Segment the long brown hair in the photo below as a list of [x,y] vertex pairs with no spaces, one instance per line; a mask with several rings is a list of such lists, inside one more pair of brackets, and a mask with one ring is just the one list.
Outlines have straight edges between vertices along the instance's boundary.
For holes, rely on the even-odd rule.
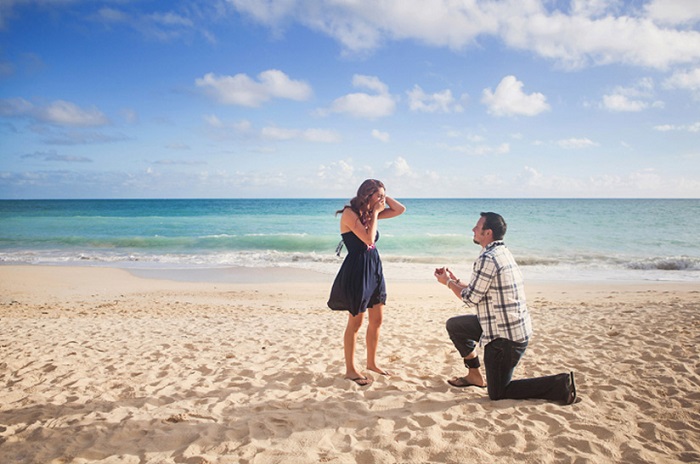
[[355,197],[350,200],[350,204],[344,206],[341,210],[336,211],[336,215],[342,213],[345,209],[350,208],[358,215],[362,223],[365,224],[369,215],[365,207],[369,202],[370,198],[381,188],[385,188],[384,184],[380,181],[375,179],[366,179],[360,186]]

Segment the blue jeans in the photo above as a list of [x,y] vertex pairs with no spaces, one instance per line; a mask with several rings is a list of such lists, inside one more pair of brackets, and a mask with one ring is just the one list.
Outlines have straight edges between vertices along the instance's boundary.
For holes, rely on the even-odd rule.
[[[503,338],[498,338],[488,343],[484,348],[483,362],[485,367],[489,396],[492,400],[509,399],[544,399],[554,401],[563,401],[568,397],[569,389],[569,374],[565,373],[529,379],[511,380],[515,368],[526,351],[527,343],[519,343]],[[482,330],[476,315],[465,315],[451,318],[447,321],[446,328],[453,343],[463,358],[470,354],[475,348],[482,334]]]

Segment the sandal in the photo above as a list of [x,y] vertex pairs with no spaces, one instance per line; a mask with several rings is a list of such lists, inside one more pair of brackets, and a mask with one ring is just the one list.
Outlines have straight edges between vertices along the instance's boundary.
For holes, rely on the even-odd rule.
[[486,388],[485,384],[484,386],[470,383],[466,378],[467,377],[455,377],[457,378],[450,379],[446,382],[452,386],[459,388],[473,387],[482,388]]

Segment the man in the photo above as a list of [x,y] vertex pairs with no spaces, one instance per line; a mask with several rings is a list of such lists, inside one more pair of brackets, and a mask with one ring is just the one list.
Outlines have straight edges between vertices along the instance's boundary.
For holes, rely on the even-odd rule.
[[[494,212],[483,213],[473,229],[475,243],[482,246],[482,252],[474,263],[472,276],[468,283],[463,283],[447,268],[436,269],[434,274],[438,281],[446,286],[469,307],[476,307],[476,315],[464,315],[450,318],[446,325],[449,336],[462,357],[468,370],[467,376],[451,378],[448,383],[456,387],[487,387],[489,396],[492,400],[509,399],[545,399],[571,405],[577,400],[573,372],[528,379],[512,380],[513,371],[524,353],[532,334],[532,326],[524,292],[523,277],[517,264],[503,241],[507,226],[503,218]],[[484,347],[485,382],[479,369],[480,363],[476,350],[477,342]]]

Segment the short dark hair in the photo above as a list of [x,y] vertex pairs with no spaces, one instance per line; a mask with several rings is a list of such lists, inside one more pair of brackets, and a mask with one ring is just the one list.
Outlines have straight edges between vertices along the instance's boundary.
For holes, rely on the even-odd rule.
[[502,240],[504,237],[507,229],[507,225],[503,217],[497,213],[489,212],[480,212],[481,217],[485,218],[485,221],[483,225],[483,229],[487,229],[492,230],[494,240]]

